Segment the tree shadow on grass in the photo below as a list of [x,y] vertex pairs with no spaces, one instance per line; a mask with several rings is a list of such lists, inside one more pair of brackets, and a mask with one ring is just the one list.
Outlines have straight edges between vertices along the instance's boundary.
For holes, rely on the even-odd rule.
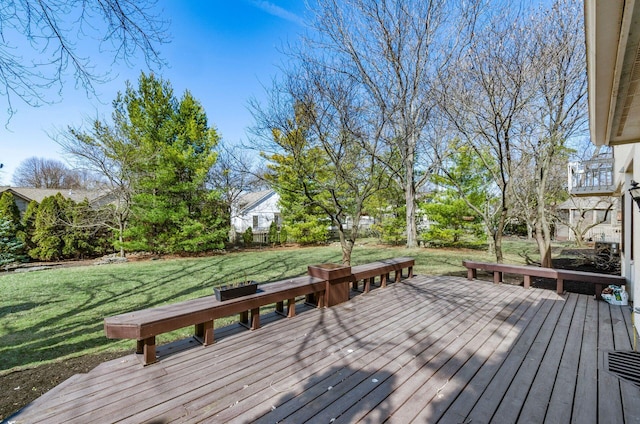
[[[87,350],[110,346],[117,342],[106,339],[103,330],[103,318],[140,309],[146,309],[179,301],[213,294],[213,287],[236,280],[243,275],[274,275],[269,282],[299,275],[301,259],[284,251],[255,261],[246,269],[232,255],[198,260],[177,260],[166,274],[159,277],[154,269],[141,269],[137,276],[123,275],[121,267],[105,267],[97,285],[83,281],[69,281],[65,286],[65,291],[47,303],[26,302],[4,305],[0,314],[0,348],[0,371],[55,359]],[[19,329],[11,314],[32,310],[29,318],[32,322],[28,327]],[[82,299],[81,303],[72,304],[63,300],[68,292]],[[322,252],[317,255],[318,262],[326,261],[336,255],[330,252]]]

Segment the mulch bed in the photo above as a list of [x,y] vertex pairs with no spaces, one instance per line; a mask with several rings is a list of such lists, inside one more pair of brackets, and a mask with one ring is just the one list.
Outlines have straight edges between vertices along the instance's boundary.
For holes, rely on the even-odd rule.
[[11,372],[0,376],[0,420],[4,420],[17,411],[62,382],[76,374],[86,373],[102,363],[125,355],[131,352],[108,352],[94,355],[87,355],[44,365],[34,368]]

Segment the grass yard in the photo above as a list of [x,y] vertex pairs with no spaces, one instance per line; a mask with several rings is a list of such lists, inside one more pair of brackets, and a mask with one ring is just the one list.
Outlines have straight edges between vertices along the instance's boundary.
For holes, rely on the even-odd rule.
[[[30,368],[57,360],[90,354],[133,350],[134,342],[130,340],[110,340],[105,337],[103,329],[103,317],[213,294],[213,286],[248,279],[263,282],[275,281],[304,274],[308,265],[329,262],[339,262],[341,257],[340,247],[334,245],[325,247],[256,250],[202,258],[168,259],[95,266],[72,267],[34,272],[0,274],[0,375],[19,369]],[[413,256],[416,260],[415,272],[428,275],[445,274],[467,275],[461,264],[462,259],[495,260],[484,251],[437,249],[411,249],[363,244],[354,249],[352,264],[356,265],[381,259],[399,256]],[[505,247],[507,262],[524,263],[525,253],[537,257],[535,243],[511,240]],[[159,344],[191,336],[192,327],[158,337]]]

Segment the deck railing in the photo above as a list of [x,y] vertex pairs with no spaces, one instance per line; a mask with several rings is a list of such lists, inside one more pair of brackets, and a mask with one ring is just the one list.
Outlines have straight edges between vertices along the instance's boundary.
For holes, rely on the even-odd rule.
[[612,195],[615,190],[614,173],[614,157],[610,156],[600,157],[581,162],[573,162],[569,163],[568,176],[569,191],[572,195],[583,196]]

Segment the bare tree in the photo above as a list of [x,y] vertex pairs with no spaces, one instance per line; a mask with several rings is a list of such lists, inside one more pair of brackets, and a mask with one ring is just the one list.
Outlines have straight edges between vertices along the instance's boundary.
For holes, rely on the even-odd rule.
[[21,187],[26,187],[56,189],[81,189],[85,188],[81,179],[82,175],[70,169],[62,162],[58,160],[34,157],[31,157],[21,162],[14,172],[12,179],[14,185]]
[[358,95],[358,85],[355,80],[310,61],[298,62],[299,68],[289,70],[281,84],[275,87],[271,94],[269,107],[264,108],[254,103],[253,111],[257,124],[255,132],[268,142],[265,156],[269,161],[269,169],[273,172],[266,176],[280,194],[282,205],[304,205],[323,212],[337,230],[342,248],[342,263],[350,264],[352,251],[358,237],[361,218],[370,199],[388,184],[389,179],[377,158],[382,145],[381,128],[365,110],[366,105]]
[[571,207],[567,215],[557,214],[554,215],[555,219],[562,224],[566,225],[570,231],[574,234],[576,245],[581,247],[585,245],[585,240],[586,236],[591,229],[601,224],[611,221],[611,216],[616,209],[616,199],[609,197],[600,197],[595,199],[585,198],[577,198],[572,196],[569,200]]
[[[466,2],[463,12],[458,9],[459,3],[440,0],[330,0],[317,3],[312,26],[315,32],[307,41],[308,50],[298,54],[298,60],[342,74],[357,84],[357,95],[367,110],[377,115],[378,132],[386,144],[386,151],[381,150],[380,160],[385,160],[396,181],[405,193],[407,247],[417,246],[416,207],[416,193],[421,184],[425,182],[435,160],[432,147],[427,144],[426,129],[436,105],[432,95],[432,86],[439,69],[452,57],[462,36],[473,31],[473,18],[478,14],[476,1]],[[418,166],[423,173],[415,172]]]
[[535,100],[530,110],[533,128],[530,149],[534,154],[535,171],[532,186],[535,190],[535,236],[540,254],[542,267],[551,267],[551,230],[549,208],[554,199],[550,196],[554,171],[557,176],[558,162],[565,164],[568,160],[567,140],[581,133],[586,133],[587,109],[586,105],[587,83],[585,65],[584,26],[582,20],[583,13],[582,2],[574,0],[556,0],[550,8],[541,10],[532,18],[530,27],[535,50],[533,68],[538,72],[535,76]]
[[15,111],[14,100],[19,99],[29,105],[34,106],[49,102],[48,90],[52,88],[62,89],[67,73],[73,75],[77,83],[93,94],[94,83],[109,80],[109,70],[97,69],[90,59],[91,54],[108,55],[114,62],[129,62],[140,53],[148,63],[161,64],[157,47],[166,40],[166,23],[153,14],[156,0],[21,0],[4,2],[0,6],[0,37],[3,41],[0,47],[0,96],[6,104],[9,120]]
[[531,73],[531,65],[529,61],[530,50],[525,33],[525,27],[517,8],[503,7],[482,27],[478,29],[472,42],[461,57],[442,75],[440,88],[442,109],[446,112],[457,133],[469,145],[491,174],[498,193],[498,204],[493,208],[477,212],[483,219],[489,242],[498,262],[503,260],[502,247],[503,231],[508,221],[511,206],[512,180],[513,169],[517,161],[518,145],[524,133],[523,118],[532,95],[528,86]]
[[96,225],[112,225],[119,235],[120,253],[124,258],[123,236],[130,214],[133,194],[132,190],[132,174],[134,164],[139,160],[137,150],[118,129],[117,125],[111,126],[95,120],[89,130],[83,130],[75,128],[68,128],[66,132],[59,134],[56,141],[62,148],[64,152],[76,160],[78,166],[103,176],[108,194],[108,202],[112,204],[113,208],[105,208],[102,212],[111,212]]
[[[239,199],[244,193],[252,191],[265,184],[263,176],[256,174],[260,171],[254,168],[255,160],[238,146],[229,145],[223,142],[218,144],[218,155],[215,163],[208,176],[207,183],[208,187],[215,190],[221,194],[224,203],[227,209],[228,216],[233,219],[233,207],[237,204]],[[231,231],[235,231],[233,227],[230,222]]]

